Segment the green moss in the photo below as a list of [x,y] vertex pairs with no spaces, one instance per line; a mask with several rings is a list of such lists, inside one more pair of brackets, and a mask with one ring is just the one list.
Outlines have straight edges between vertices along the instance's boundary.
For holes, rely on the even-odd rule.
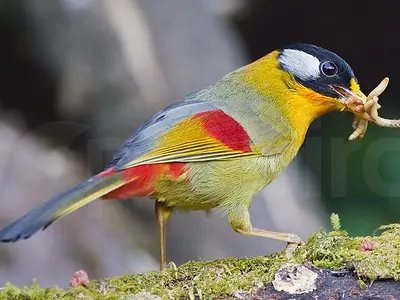
[[[400,224],[394,224],[382,226],[378,229],[383,231],[380,236],[366,237],[349,237],[346,231],[340,230],[340,223],[337,216],[331,217],[332,227],[337,229],[328,233],[323,230],[315,234],[311,235],[306,245],[298,248],[295,257],[296,261],[301,263],[308,262],[319,268],[328,268],[337,269],[346,267],[350,268],[354,268],[357,275],[362,278],[372,280],[390,278],[399,279],[400,261]],[[376,243],[377,247],[368,251],[360,251],[363,241],[370,243]]]
[[[290,261],[283,252],[266,257],[246,258],[241,259],[233,258],[220,259],[206,262],[200,261],[188,262],[175,270],[171,268],[161,272],[149,272],[144,274],[134,275],[127,274],[122,276],[98,281],[91,281],[89,288],[80,287],[66,290],[56,288],[52,289],[41,289],[35,281],[32,286],[20,289],[8,284],[0,293],[0,300],[7,299],[123,299],[139,299],[134,296],[145,292],[149,295],[159,296],[163,299],[193,299],[200,296],[207,299],[212,296],[230,295],[239,291],[253,292],[257,290],[272,280],[275,273],[282,264]],[[306,245],[300,246],[295,252],[292,261],[298,263],[310,263],[317,267],[337,269],[348,267],[354,268],[361,281],[367,279],[372,281],[378,278],[399,278],[398,270],[400,270],[400,224],[381,226],[382,234],[372,237],[349,237],[346,231],[341,230],[340,221],[338,215],[332,215],[331,220],[333,230],[328,233],[322,229],[310,237]],[[364,248],[369,251],[359,251],[363,241],[378,242],[370,249]]]
[[341,226],[340,219],[338,214],[332,213],[330,219],[332,227],[332,230],[335,231],[339,231],[341,230]]
[[347,232],[340,229],[341,228],[339,218],[336,214],[332,214],[331,221],[333,230],[328,233],[322,229],[317,233],[311,235],[306,245],[298,248],[296,255],[296,261],[302,263],[306,261],[311,263],[315,266],[321,268],[329,268],[336,269],[344,267],[349,258],[350,252],[354,250],[359,252],[361,243],[358,239],[349,237]]
[[6,284],[6,285],[0,293],[0,299],[14,300],[21,299],[30,299],[34,300],[56,298],[61,296],[66,293],[56,287],[51,289],[47,288],[44,289],[40,288],[36,281],[34,279],[32,286],[20,289],[10,284]]
[[[286,259],[285,254],[276,254],[268,257],[245,258],[241,259],[228,258],[206,262],[189,262],[181,266],[177,270],[169,269],[162,272],[151,272],[139,275],[128,275],[97,281],[92,281],[88,289],[82,287],[66,291],[45,289],[41,289],[35,284],[31,287],[20,290],[8,284],[0,295],[0,299],[54,299],[58,298],[69,299],[75,299],[79,297],[83,299],[119,299],[123,296],[133,295],[145,291],[160,296],[164,299],[172,298],[177,299],[187,299],[190,295],[197,296],[206,296],[230,294],[239,290],[252,291],[271,281],[273,274]],[[50,295],[49,291],[54,291]]]
[[182,298],[187,299],[189,294],[208,296],[229,294],[239,290],[256,290],[259,286],[271,281],[272,275],[274,274],[271,270],[276,271],[285,259],[285,255],[274,255],[269,257],[263,257],[239,259],[230,258],[205,262],[190,262],[181,266],[175,271],[170,269],[162,272],[151,272],[146,274],[133,276],[129,275],[111,279],[98,283],[98,287],[115,293],[134,294],[142,291],[146,291],[168,298],[168,297],[177,299]]

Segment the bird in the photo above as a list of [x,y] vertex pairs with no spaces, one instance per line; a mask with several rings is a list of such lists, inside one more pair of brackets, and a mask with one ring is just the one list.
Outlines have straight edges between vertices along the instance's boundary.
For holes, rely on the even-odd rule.
[[309,127],[313,120],[327,113],[337,111],[348,111],[358,118],[368,120],[368,115],[362,110],[355,108],[354,101],[359,105],[365,102],[365,97],[350,65],[338,55],[324,48],[311,44],[295,43],[272,51],[259,59],[226,75],[213,85],[189,94],[180,101],[173,103],[150,118],[137,129],[116,152],[110,163],[99,173],[85,180],[76,186],[48,200],[0,230],[0,242],[14,242],[31,237],[35,233],[46,228],[58,219],[97,199],[124,199],[144,197],[155,200],[155,211],[160,233],[160,270],[167,268],[166,241],[166,226],[174,210],[189,211],[220,209],[225,213],[233,230],[244,236],[255,236],[279,240],[287,243],[287,249],[294,249],[304,241],[296,234],[277,232],[252,227],[249,210],[254,196],[273,181],[293,160],[304,142]]

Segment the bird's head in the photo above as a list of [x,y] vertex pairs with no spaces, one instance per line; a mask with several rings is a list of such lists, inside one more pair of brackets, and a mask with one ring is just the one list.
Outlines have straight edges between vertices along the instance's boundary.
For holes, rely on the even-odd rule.
[[365,103],[366,97],[361,91],[356,77],[352,69],[346,61],[336,54],[323,48],[314,45],[306,44],[293,44],[277,51],[277,55],[278,67],[290,76],[287,84],[304,96],[310,99],[316,103],[328,104],[338,110],[347,110],[364,119],[370,118],[360,107],[360,103]]

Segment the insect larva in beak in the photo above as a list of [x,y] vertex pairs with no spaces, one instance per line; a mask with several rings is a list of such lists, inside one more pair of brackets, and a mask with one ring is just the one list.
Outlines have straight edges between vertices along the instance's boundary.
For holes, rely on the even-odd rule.
[[[376,88],[371,91],[367,97],[367,101],[365,102],[364,107],[365,112],[371,116],[371,121],[377,125],[383,127],[387,127],[400,128],[400,120],[394,120],[386,119],[379,117],[378,113],[378,109],[382,107],[378,104],[379,96],[384,92],[387,87],[389,83],[389,77],[385,77]],[[369,121],[360,118],[356,116],[353,122],[353,133],[349,136],[349,140],[354,140],[358,138],[362,138],[366,133],[367,127]]]

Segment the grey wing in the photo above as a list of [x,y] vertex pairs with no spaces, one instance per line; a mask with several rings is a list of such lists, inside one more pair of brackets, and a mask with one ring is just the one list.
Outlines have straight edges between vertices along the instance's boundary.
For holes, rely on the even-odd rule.
[[154,140],[172,128],[177,123],[195,114],[216,109],[219,109],[208,102],[196,99],[191,99],[178,102],[172,104],[156,114],[135,131],[115,154],[112,161],[107,167],[119,170],[124,169],[129,162],[133,161],[142,155],[148,152],[152,149]]

